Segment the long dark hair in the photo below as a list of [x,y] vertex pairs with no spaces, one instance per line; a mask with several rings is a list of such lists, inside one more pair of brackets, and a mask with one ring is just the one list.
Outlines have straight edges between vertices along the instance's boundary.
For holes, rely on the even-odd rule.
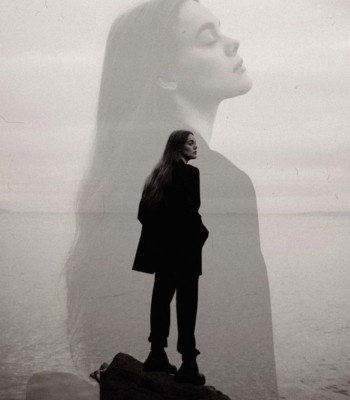
[[145,182],[142,195],[142,199],[146,205],[153,207],[161,201],[167,188],[172,181],[172,173],[175,165],[181,158],[181,152],[188,137],[193,132],[185,130],[175,130],[170,135],[167,141],[162,157],[156,165],[151,173],[147,178]]

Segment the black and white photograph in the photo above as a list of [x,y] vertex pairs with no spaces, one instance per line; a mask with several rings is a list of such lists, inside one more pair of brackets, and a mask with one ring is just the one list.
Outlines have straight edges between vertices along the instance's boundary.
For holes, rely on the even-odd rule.
[[1,50],[0,71],[1,102],[0,111],[1,142],[0,199],[1,270],[0,293],[0,400],[346,400],[350,395],[350,72],[350,2],[346,0],[74,0],[3,0],[0,15]]

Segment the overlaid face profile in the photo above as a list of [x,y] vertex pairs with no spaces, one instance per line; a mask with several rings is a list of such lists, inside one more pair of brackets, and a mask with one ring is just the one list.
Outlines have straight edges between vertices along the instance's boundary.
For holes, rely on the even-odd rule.
[[176,51],[176,64],[174,74],[177,81],[177,91],[187,97],[211,99],[219,101],[247,93],[253,85],[247,73],[243,61],[238,52],[239,44],[238,40],[222,34],[220,30],[220,21],[203,5],[195,1],[188,0],[180,5],[177,22],[173,29],[177,46]]

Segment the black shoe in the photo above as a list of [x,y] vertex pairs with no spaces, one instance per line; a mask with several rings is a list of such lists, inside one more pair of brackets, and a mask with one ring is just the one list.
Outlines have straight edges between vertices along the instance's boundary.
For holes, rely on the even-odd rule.
[[164,350],[161,352],[156,352],[152,351],[150,352],[148,357],[144,363],[143,366],[143,371],[150,372],[165,372],[170,374],[174,374],[178,371],[175,365],[170,364],[166,353]]
[[204,385],[206,382],[205,376],[201,373],[199,373],[198,366],[195,360],[191,362],[183,362],[181,366],[175,375],[175,381],[178,383],[188,383],[196,385]]

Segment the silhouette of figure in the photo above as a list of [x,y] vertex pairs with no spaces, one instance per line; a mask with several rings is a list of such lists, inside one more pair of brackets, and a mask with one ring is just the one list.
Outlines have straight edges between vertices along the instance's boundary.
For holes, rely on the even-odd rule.
[[[172,133],[169,138],[162,158],[146,181],[139,206],[138,217],[143,226],[133,265],[133,270],[155,274],[151,308],[151,332],[148,340],[151,342],[151,351],[143,366],[145,371],[163,371],[175,374],[175,379],[180,382],[205,384],[204,374],[199,374],[196,356],[201,353],[196,348],[195,332],[198,298],[198,277],[202,274],[201,251],[209,233],[203,222],[198,211],[200,206],[200,189],[199,168],[186,163],[197,156],[197,147],[195,138],[191,132],[179,130]],[[178,373],[175,366],[170,364],[164,349],[168,345],[167,340],[170,328],[170,304],[176,290],[177,296],[176,300],[178,331],[177,350],[182,354],[183,363]]]
[[104,361],[109,361],[117,351],[129,352],[142,357],[144,330],[148,324],[149,298],[145,274],[135,275],[131,268],[135,254],[135,245],[140,237],[140,225],[136,217],[146,171],[150,171],[163,152],[169,134],[177,129],[193,132],[201,156],[190,162],[201,171],[201,212],[210,235],[202,253],[204,273],[201,279],[201,306],[197,318],[197,341],[205,352],[202,368],[210,372],[211,383],[230,395],[243,399],[277,399],[277,390],[269,287],[265,262],[261,252],[255,191],[249,176],[221,154],[208,146],[220,101],[248,93],[252,85],[238,52],[239,41],[222,34],[216,17],[199,2],[192,0],[150,0],[129,10],[117,18],[112,25],[107,40],[98,103],[95,139],[89,166],[82,180],[77,199],[76,234],[66,261],[68,328],[72,356],[78,370],[85,377]]

